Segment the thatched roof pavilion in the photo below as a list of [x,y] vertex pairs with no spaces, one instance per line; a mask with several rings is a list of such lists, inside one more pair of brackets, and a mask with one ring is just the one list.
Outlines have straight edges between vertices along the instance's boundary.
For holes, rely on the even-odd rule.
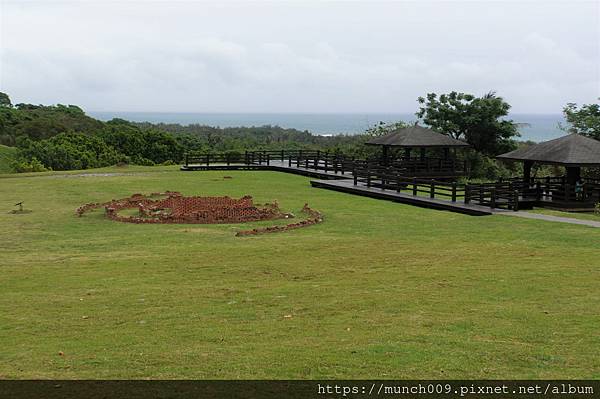
[[600,166],[600,141],[577,134],[572,134],[516,150],[497,156],[499,160],[523,161],[524,165],[524,177],[525,181],[531,181],[531,168],[534,163],[558,165],[566,167],[567,172],[567,179],[570,184],[574,184],[580,177],[580,171],[582,167]]
[[467,143],[418,125],[414,125],[406,128],[400,129],[386,135],[374,138],[366,142],[367,145],[373,145],[399,147],[410,148],[431,148],[436,147],[440,148],[461,147],[467,147],[471,146]]
[[393,147],[406,149],[407,156],[410,156],[410,148],[421,148],[421,156],[423,159],[426,148],[443,148],[446,157],[450,148],[466,148],[471,146],[468,143],[458,140],[446,135],[436,132],[431,129],[416,125],[405,128],[399,129],[383,136],[373,138],[365,143],[367,145],[381,146],[383,151],[383,157],[384,163],[387,163],[388,153],[389,148]]

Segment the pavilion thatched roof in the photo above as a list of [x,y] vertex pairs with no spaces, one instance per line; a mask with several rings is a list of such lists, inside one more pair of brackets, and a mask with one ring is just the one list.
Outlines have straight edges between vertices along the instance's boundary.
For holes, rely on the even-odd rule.
[[553,164],[567,166],[600,166],[600,141],[577,134],[571,134],[563,137],[522,148],[497,156],[498,159],[505,160],[531,161],[548,164]]
[[468,143],[455,139],[447,135],[441,134],[430,129],[418,125],[414,125],[406,128],[400,129],[386,135],[374,138],[364,144],[371,145],[406,147],[415,148],[419,147],[423,148],[428,147],[470,147]]

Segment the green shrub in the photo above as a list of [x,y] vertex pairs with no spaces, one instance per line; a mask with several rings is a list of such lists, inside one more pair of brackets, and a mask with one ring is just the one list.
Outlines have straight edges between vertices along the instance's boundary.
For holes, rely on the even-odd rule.
[[51,170],[47,168],[34,156],[30,161],[21,159],[14,162],[13,167],[15,171],[19,173],[40,172]]
[[45,168],[50,168],[54,170],[71,170],[95,168],[113,165],[120,161],[124,155],[118,153],[114,148],[106,144],[101,138],[94,136],[89,136],[78,133],[62,133],[49,139],[36,141],[27,138],[19,141],[19,157],[31,163],[35,157]]

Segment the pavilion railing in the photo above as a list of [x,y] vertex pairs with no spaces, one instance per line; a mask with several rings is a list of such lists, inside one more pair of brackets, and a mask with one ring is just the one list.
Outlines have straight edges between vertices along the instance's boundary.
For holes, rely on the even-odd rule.
[[533,178],[529,183],[519,178],[506,180],[490,183],[469,184],[469,194],[468,196],[471,200],[481,204],[485,204],[491,202],[491,196],[490,191],[493,187],[496,193],[502,193],[501,196],[512,196],[516,198],[518,202],[550,202],[558,204],[562,203],[591,205],[600,202],[600,179],[585,179],[580,192],[576,191],[575,185],[569,184],[565,177],[546,177],[542,178]]
[[524,187],[524,192],[523,196],[534,198],[539,201],[564,202],[570,202],[595,203],[600,202],[600,179],[584,179],[581,187],[581,191],[577,193],[576,185],[570,184],[565,177],[547,177],[543,178],[534,178],[528,185],[524,182],[519,183]]

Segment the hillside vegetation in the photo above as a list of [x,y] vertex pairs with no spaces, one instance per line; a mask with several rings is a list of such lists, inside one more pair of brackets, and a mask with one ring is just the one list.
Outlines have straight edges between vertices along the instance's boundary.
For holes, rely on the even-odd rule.
[[17,149],[13,147],[10,147],[0,144],[0,174],[5,173],[10,173],[14,171],[13,164],[16,158],[16,153]]

